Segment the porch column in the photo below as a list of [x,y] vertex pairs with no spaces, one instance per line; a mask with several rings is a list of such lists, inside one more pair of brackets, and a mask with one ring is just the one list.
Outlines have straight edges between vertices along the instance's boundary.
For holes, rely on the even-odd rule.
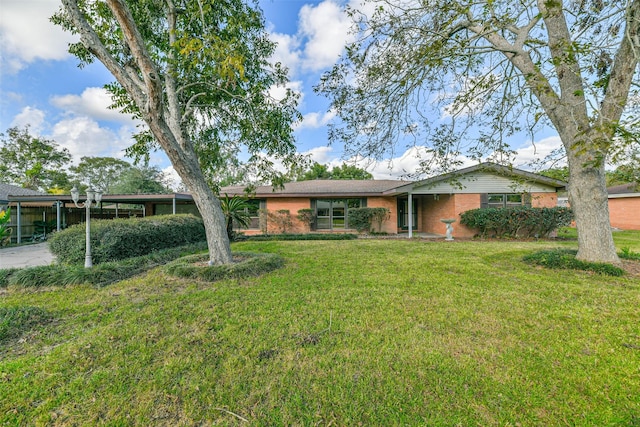
[[61,201],[56,201],[56,227],[57,231],[60,231],[61,229]]
[[176,213],[176,202],[175,195],[172,201],[172,212],[174,216]]
[[17,230],[16,243],[19,244],[21,243],[21,203],[17,201]]
[[412,201],[412,193],[410,190],[408,193],[408,237],[412,239],[412,234],[413,225],[412,220],[413,222]]

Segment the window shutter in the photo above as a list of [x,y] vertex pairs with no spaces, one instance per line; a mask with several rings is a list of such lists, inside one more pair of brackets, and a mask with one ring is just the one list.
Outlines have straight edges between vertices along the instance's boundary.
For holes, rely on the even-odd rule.
[[488,194],[486,193],[484,193],[479,196],[481,196],[480,205],[481,208],[488,208]]
[[310,228],[313,232],[317,230],[317,200],[315,199],[310,199],[310,208],[313,212],[313,220],[311,224],[310,223]]
[[526,207],[531,207],[532,205],[532,198],[530,193],[527,193],[523,194],[523,205]]

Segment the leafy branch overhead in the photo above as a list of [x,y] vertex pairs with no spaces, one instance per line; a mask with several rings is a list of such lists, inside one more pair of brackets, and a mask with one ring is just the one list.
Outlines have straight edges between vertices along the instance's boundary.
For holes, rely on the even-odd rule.
[[223,0],[214,2],[169,0],[107,0],[103,2],[91,2],[79,0],[62,0],[63,7],[51,20],[81,37],[79,42],[69,49],[85,64],[97,59],[111,72],[116,82],[106,86],[113,96],[113,107],[144,121],[146,125],[135,137],[136,143],[128,149],[128,154],[137,158],[147,158],[151,150],[162,148],[194,199],[204,219],[212,263],[230,263],[231,257],[224,219],[218,200],[210,189],[217,186],[221,171],[236,165],[239,154],[248,154],[249,162],[257,165],[256,179],[278,176],[272,163],[263,160],[279,157],[286,166],[296,161],[295,147],[291,124],[301,118],[296,109],[297,95],[288,89],[284,98],[276,99],[270,95],[272,87],[286,87],[287,79],[286,70],[268,61],[276,46],[268,38],[262,15],[256,4],[237,0]]
[[330,139],[345,143],[347,155],[380,158],[392,157],[397,146],[414,144],[426,147],[427,154],[420,160],[423,171],[440,172],[456,169],[465,159],[511,163],[518,141],[535,140],[535,131],[550,127],[557,131],[563,145],[560,154],[565,157],[569,170],[569,198],[575,213],[580,248],[577,257],[582,260],[619,263],[609,226],[604,166],[608,159],[619,160],[627,150],[640,142],[638,99],[640,92],[638,61],[640,57],[640,0],[527,0],[516,2],[508,0],[463,1],[435,0],[415,4],[370,0],[363,2],[362,10],[350,9],[356,38],[333,69],[324,75],[316,90],[328,96],[340,120],[330,130]]

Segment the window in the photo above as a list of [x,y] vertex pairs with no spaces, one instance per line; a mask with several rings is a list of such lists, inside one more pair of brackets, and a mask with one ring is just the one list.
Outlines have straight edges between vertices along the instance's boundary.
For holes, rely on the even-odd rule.
[[257,199],[250,199],[246,201],[250,205],[247,209],[247,213],[249,214],[251,220],[250,221],[249,229],[260,229],[260,209],[263,209],[265,205],[265,201]]
[[483,199],[480,207],[499,208],[511,207],[524,206],[531,206],[530,198],[525,195],[521,194],[487,194],[483,195]]
[[348,219],[348,209],[363,207],[367,204],[365,199],[318,199],[312,201],[312,209],[315,209],[316,217],[316,229],[331,230],[341,230],[349,228]]

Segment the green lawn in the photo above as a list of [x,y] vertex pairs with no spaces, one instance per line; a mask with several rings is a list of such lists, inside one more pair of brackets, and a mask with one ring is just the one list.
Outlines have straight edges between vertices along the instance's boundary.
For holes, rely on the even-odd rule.
[[[340,241],[248,242],[234,245],[234,251],[275,252],[286,258],[286,267],[261,277],[230,280],[211,284],[168,277],[159,270],[100,289],[84,286],[42,289],[0,288],[0,307],[21,314],[1,328],[15,333],[0,334],[0,425],[206,425],[400,425],[489,426],[640,425],[640,280],[636,277],[608,277],[577,271],[548,270],[523,264],[524,254],[551,247],[575,247],[576,242],[435,242],[416,240],[358,240]],[[622,246],[640,253],[640,233],[615,233]]]

